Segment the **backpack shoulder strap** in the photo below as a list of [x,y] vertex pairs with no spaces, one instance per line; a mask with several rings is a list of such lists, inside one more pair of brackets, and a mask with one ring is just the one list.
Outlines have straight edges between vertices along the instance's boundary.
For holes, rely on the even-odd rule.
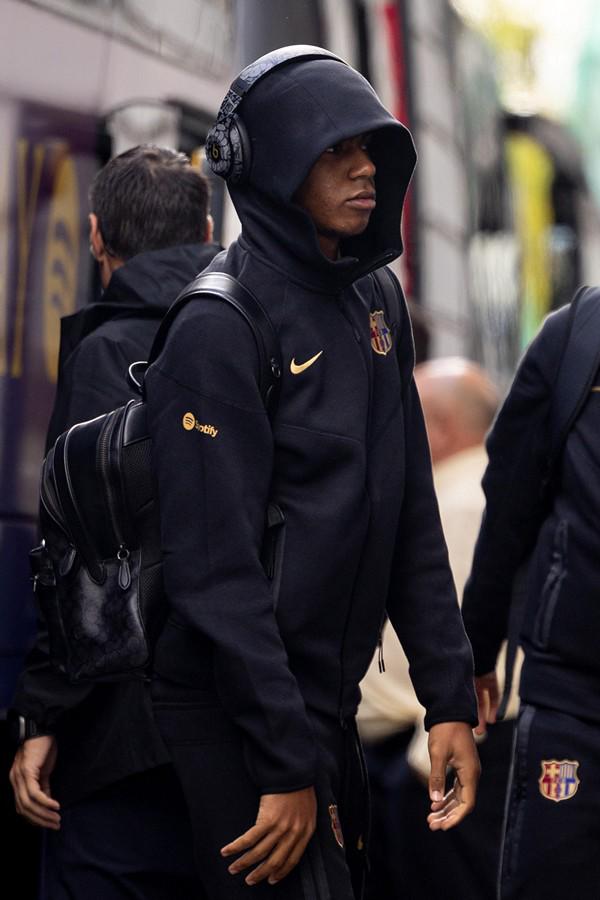
[[[402,372],[406,371],[412,375],[416,361],[414,340],[410,315],[407,302],[401,285],[394,273],[387,266],[383,266],[372,273],[377,288],[383,299],[386,311],[391,315],[396,315],[401,318],[404,312],[406,326],[409,330],[409,334],[405,335],[401,342],[397,344],[397,351],[401,349],[401,356],[399,360]],[[410,376],[404,380],[402,392],[404,397],[410,384]]]
[[600,288],[582,287],[572,301],[566,339],[554,386],[551,413],[550,454],[550,470],[554,469],[557,463],[565,441],[588,395],[600,363]]
[[185,287],[173,303],[162,320],[152,346],[146,367],[150,365],[157,359],[165,344],[169,330],[175,318],[190,301],[200,297],[224,301],[236,309],[248,323],[256,343],[260,364],[260,391],[268,411],[271,416],[276,406],[282,367],[281,352],[278,339],[271,321],[258,300],[251,291],[230,275],[220,272],[209,272],[200,275]]
[[373,278],[380,295],[382,296],[386,310],[389,314],[393,313],[401,304],[406,303],[402,290],[395,276],[387,266],[383,266],[372,273]]

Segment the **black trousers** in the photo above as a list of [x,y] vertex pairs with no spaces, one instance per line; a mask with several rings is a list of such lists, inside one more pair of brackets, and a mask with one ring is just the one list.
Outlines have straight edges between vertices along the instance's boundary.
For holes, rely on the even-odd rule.
[[521,708],[517,730],[508,798],[499,893],[501,900],[588,900],[600,899],[600,729],[598,725],[553,710],[525,705]]
[[42,870],[41,900],[205,900],[195,869],[187,811],[178,781],[171,766],[163,766],[120,781],[62,809],[60,832],[45,831]]
[[[220,848],[242,834],[255,823],[260,797],[245,765],[243,740],[239,731],[227,717],[214,692],[188,689],[157,678],[153,690],[156,721],[169,749],[189,807],[197,866],[206,895],[211,900],[233,900],[269,898],[273,900],[361,900],[366,854],[366,779],[354,723],[344,727],[338,723],[314,723],[323,750],[317,785],[318,815],[317,829],[297,867],[282,881],[273,886],[263,882],[250,888],[243,881],[248,872],[233,876],[226,870],[233,860],[221,858]],[[342,836],[336,822],[336,816],[341,823]]]

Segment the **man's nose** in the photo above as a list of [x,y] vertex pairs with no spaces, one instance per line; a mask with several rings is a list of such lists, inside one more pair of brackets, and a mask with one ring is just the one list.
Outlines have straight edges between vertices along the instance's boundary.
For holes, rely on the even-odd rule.
[[361,177],[374,178],[376,171],[376,167],[369,153],[368,148],[358,147],[355,151],[352,161],[350,171],[350,177],[354,179]]

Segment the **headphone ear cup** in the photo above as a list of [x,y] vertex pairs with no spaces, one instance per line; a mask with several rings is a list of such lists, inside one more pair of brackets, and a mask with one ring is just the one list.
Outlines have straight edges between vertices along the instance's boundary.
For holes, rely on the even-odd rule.
[[231,175],[233,163],[233,152],[232,145],[230,141],[230,131],[231,119],[228,118],[221,121],[217,121],[208,133],[205,146],[205,155],[210,168],[217,175],[227,180]]
[[243,183],[248,179],[251,165],[251,146],[249,137],[243,122],[239,115],[233,114],[229,132],[229,137],[232,154],[232,160],[229,178],[233,183]]

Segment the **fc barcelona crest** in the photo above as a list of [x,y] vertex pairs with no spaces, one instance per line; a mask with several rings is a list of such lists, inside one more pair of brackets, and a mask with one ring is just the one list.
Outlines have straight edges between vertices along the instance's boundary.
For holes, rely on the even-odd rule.
[[381,309],[370,313],[370,323],[371,345],[373,350],[378,354],[383,355],[387,355],[392,347],[392,340],[390,330],[384,319],[384,313]]
[[580,781],[577,773],[579,764],[576,760],[541,760],[542,773],[538,781],[541,794],[547,799],[558,802],[572,798],[577,791]]

